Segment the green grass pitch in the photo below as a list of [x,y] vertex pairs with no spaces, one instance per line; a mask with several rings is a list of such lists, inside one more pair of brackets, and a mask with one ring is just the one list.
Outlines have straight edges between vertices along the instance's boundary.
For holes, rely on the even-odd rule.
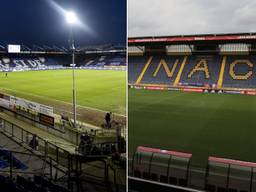
[[207,161],[207,157],[211,155],[215,156],[256,162],[256,155],[254,149],[256,149],[256,96],[202,93],[189,93],[169,91],[157,91],[129,89],[129,111],[128,115],[129,125],[129,154],[130,158],[138,145],[178,151],[189,152],[193,153],[192,164],[199,166],[205,166]]
[[[76,70],[77,103],[79,105],[98,109],[106,111],[112,111],[121,114],[125,114],[126,92],[126,71],[97,70]],[[45,71],[38,71],[16,72],[9,73],[7,78],[4,73],[0,73],[0,89],[4,89],[8,92],[15,93],[16,96],[23,96],[25,95],[28,100],[33,95],[67,102],[72,104],[72,70],[49,70]]]

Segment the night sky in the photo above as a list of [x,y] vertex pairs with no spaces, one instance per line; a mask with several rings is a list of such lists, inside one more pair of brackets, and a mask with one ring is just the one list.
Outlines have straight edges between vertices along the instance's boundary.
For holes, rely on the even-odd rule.
[[[17,44],[22,44],[30,46],[35,45],[48,45],[67,46],[68,44],[69,33],[70,29],[66,21],[64,16],[54,9],[49,0],[2,0],[0,4],[0,44],[4,45],[12,43]],[[126,0],[53,0],[66,10],[72,10],[76,12],[81,21],[87,25],[90,30],[85,30],[79,27],[74,27],[74,33],[76,45],[81,46],[104,44],[113,44],[120,43],[125,44],[126,40]]]

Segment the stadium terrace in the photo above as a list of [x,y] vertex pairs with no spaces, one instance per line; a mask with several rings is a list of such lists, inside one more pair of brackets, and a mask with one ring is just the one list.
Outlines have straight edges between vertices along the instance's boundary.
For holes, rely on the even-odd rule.
[[256,49],[256,38],[255,34],[225,34],[221,35],[208,35],[186,36],[162,37],[157,37],[129,38],[129,66],[129,83],[135,85],[141,85],[177,87],[199,87],[215,89],[256,89],[255,71],[256,57],[255,53]]
[[[59,47],[55,46],[51,47],[47,46],[34,46],[30,48],[21,44],[20,53],[9,53],[6,47],[0,45],[0,71],[14,71],[35,70],[58,69],[66,68],[70,67],[69,55],[72,54],[64,47]],[[125,51],[125,47],[118,45],[103,45],[99,46],[78,47],[76,50],[76,68],[95,69],[121,69],[126,66]]]
[[[119,45],[107,45],[80,47],[70,50],[64,47],[35,46],[31,47],[21,45],[0,46],[0,125],[1,131],[0,138],[2,142],[0,148],[0,175],[1,191],[49,191],[53,192],[84,191],[85,183],[83,177],[89,178],[90,186],[101,185],[100,191],[113,190],[109,183],[116,183],[112,186],[126,189],[126,184],[121,181],[126,178],[125,169],[125,160],[126,118],[125,114],[126,108],[126,88],[126,47]],[[118,160],[120,164],[115,166],[110,159],[118,149]],[[104,118],[106,114],[111,114],[107,124]],[[78,187],[73,186],[73,182],[82,184]],[[88,162],[93,163],[94,167],[92,171]],[[114,177],[110,176],[109,171],[115,173]],[[72,59],[71,54],[76,56]],[[78,175],[73,179],[73,175]],[[88,172],[90,176],[86,177]]]

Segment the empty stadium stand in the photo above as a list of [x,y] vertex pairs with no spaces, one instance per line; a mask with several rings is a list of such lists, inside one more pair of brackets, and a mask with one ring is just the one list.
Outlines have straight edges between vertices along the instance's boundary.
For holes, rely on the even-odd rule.
[[44,192],[50,191],[55,192],[59,191],[62,192],[67,192],[67,184],[63,185],[62,182],[53,181],[52,177],[56,170],[52,163],[48,164],[45,156],[31,152],[28,148],[13,140],[4,134],[1,129],[0,136],[1,143],[0,154],[0,187],[1,191],[28,192],[26,191],[35,192],[33,191]]
[[[7,55],[3,54],[5,55],[0,55],[0,71],[14,71],[31,70],[31,69],[35,70],[56,69],[60,69],[70,67],[71,59],[70,55],[65,54],[63,55],[28,55],[24,54],[12,55]],[[121,55],[79,55],[76,57],[77,67],[87,68],[85,67],[103,67],[107,66],[107,67],[111,66],[113,67],[126,66],[126,60],[125,56]]]
[[180,83],[185,84],[199,86],[203,86],[206,84],[212,85],[217,83],[219,73],[220,69],[221,60],[221,56],[217,55],[193,55],[188,57],[187,63],[185,65],[180,81]]
[[82,66],[92,66],[96,67],[113,66],[125,66],[126,64],[126,58],[124,56],[120,55],[102,55],[98,56],[96,55],[92,55],[94,56],[82,57],[80,59],[79,65]]
[[177,56],[173,57],[165,56],[156,56],[152,58],[152,60],[144,74],[143,79],[142,77],[141,83],[160,84],[172,84],[175,79],[175,78],[177,75],[178,71],[176,70],[180,65],[182,63],[183,57]]
[[[72,61],[71,52],[67,48],[54,46],[53,47],[45,46],[39,46],[35,45],[32,47],[28,47],[24,45],[21,46],[21,53],[8,53],[8,48],[0,44],[0,71],[11,71],[34,70],[59,69],[69,67]],[[75,59],[76,67],[83,68],[105,68],[114,67],[111,69],[117,69],[120,67],[126,66],[126,50],[125,46],[119,45],[98,45],[100,46],[81,47],[77,47],[75,51],[76,55]]]
[[0,168],[4,169],[5,168],[10,167],[11,162],[13,166],[16,169],[24,170],[28,169],[28,167],[13,155],[12,155],[11,151],[10,151],[6,149],[0,149]]
[[[214,53],[197,54],[199,53],[185,56],[177,55],[153,55],[155,54],[144,56],[129,56],[128,79],[130,84],[154,85],[175,86],[177,85],[182,86],[209,87],[215,88],[219,84],[221,88],[237,88],[252,89],[256,88],[255,67],[256,63],[256,59],[255,55],[222,55]],[[182,68],[182,62],[184,62],[184,68]],[[174,83],[178,80],[177,84]]]
[[255,75],[256,69],[255,64],[256,66],[256,56],[252,55],[248,56],[228,56],[227,58],[224,76],[223,83],[223,87],[250,88],[256,88],[256,80]]
[[141,57],[129,57],[128,63],[129,61],[128,74],[128,81],[131,83],[135,83],[141,72],[146,63],[149,58],[150,57],[143,57],[139,56]]

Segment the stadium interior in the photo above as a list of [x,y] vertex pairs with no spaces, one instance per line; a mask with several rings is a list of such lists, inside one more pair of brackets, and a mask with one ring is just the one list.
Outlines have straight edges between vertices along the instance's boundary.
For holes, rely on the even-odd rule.
[[[126,191],[126,131],[125,116],[120,117],[116,115],[115,119],[107,126],[103,123],[101,127],[97,125],[93,125],[78,119],[77,123],[77,127],[74,127],[74,120],[71,115],[64,115],[60,111],[56,110],[57,106],[49,106],[25,98],[21,98],[2,91],[0,97],[0,135],[2,143],[0,150],[0,183],[1,191],[25,192],[30,191],[50,192],[87,191]],[[22,45],[19,53],[8,53],[7,47],[0,45],[0,70],[5,77],[11,76],[11,73],[20,73],[24,71],[61,70],[63,69],[88,70],[126,70],[126,48],[122,46],[109,45],[85,47],[76,49],[76,66],[70,66],[71,62],[71,53],[65,47],[60,47],[35,46],[31,48]],[[92,113],[92,117],[100,119],[101,124],[104,121],[104,116],[106,112]]]
[[[255,47],[256,38],[255,34],[246,33],[244,34],[219,34],[155,37],[139,37],[129,38],[128,43],[129,64],[128,65],[128,78],[129,88],[153,90],[163,90],[189,92],[241,94],[252,95],[256,95],[256,65],[256,60]],[[217,192],[228,191],[236,192],[255,191],[256,182],[255,179],[255,163],[211,156],[208,157],[207,165],[193,166],[191,163],[192,154],[173,151],[167,151],[165,147],[161,150],[153,147],[159,147],[160,143],[155,141],[155,137],[151,136],[152,142],[157,145],[150,148],[140,146],[131,154],[129,154],[129,189],[136,191],[142,191],[141,189],[152,191],[156,190],[165,191],[206,191]],[[175,100],[168,100],[165,97],[156,99],[157,101],[153,103],[146,104],[146,100],[137,108],[132,108],[140,103],[135,99],[129,104],[129,108],[132,112],[140,110],[144,107],[146,112],[145,116],[157,115],[157,111],[150,111],[158,108],[152,106],[159,106],[164,109],[161,115],[166,116],[167,101],[175,102]],[[136,118],[129,114],[129,124],[130,138],[129,143],[135,142],[139,143],[138,139],[135,135],[133,140],[132,135],[138,127],[132,127]],[[177,114],[183,111],[184,119],[189,122],[188,115],[181,106]],[[175,111],[168,116],[166,121],[171,124]],[[177,144],[170,138],[167,142],[175,146]],[[192,129],[197,125],[191,123],[187,128]],[[176,130],[180,133],[186,130],[178,130],[179,124],[176,128],[171,128]],[[142,137],[140,143],[145,142],[145,137]],[[166,129],[173,127],[166,124]],[[148,130],[148,134],[152,134],[152,130]],[[159,123],[159,131],[162,124]],[[134,92],[131,92],[130,99]],[[190,130],[190,134],[195,134]],[[130,148],[134,148],[132,143]],[[148,97],[145,93],[144,98]],[[143,125],[137,122],[137,125]],[[179,105],[174,103],[173,106]],[[175,109],[169,108],[170,111]],[[178,94],[174,94],[173,98]]]

